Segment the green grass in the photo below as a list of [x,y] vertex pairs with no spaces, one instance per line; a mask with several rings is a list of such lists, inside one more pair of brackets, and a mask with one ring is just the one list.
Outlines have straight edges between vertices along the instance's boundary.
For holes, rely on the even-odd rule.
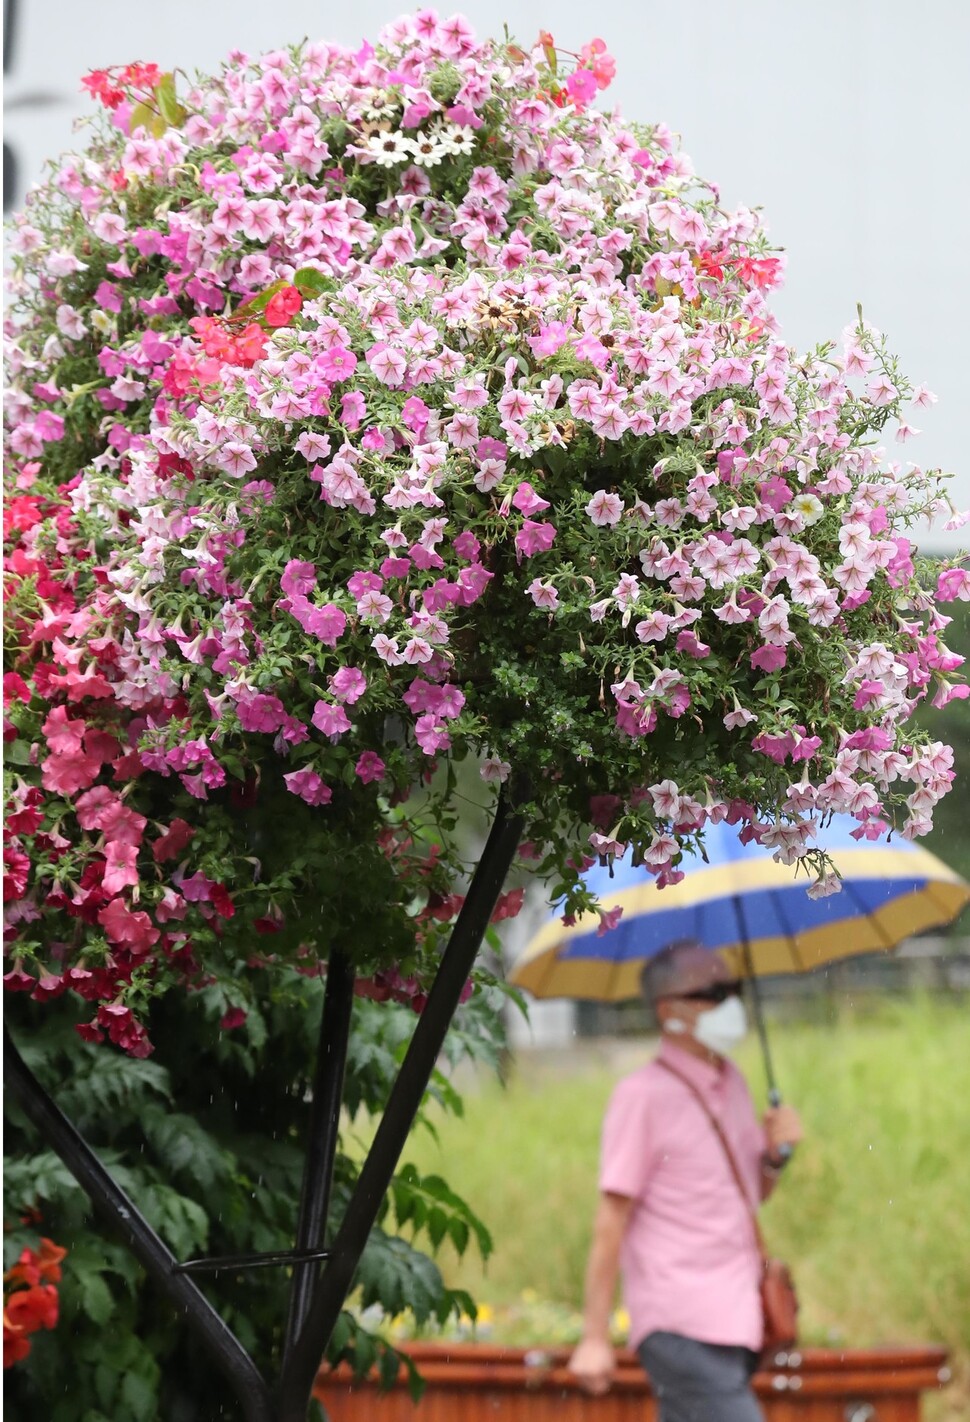
[[[807,1138],[763,1217],[771,1249],[791,1262],[801,1293],[804,1343],[861,1346],[926,1341],[947,1344],[964,1374],[970,1359],[970,1038],[965,1005],[910,999],[839,1014],[832,1022],[775,1024],[772,1033],[777,1073],[787,1098],[803,1112]],[[477,1080],[466,1089],[465,1119],[439,1121],[439,1145],[424,1132],[410,1142],[406,1156],[423,1169],[441,1171],[487,1222],[496,1239],[490,1262],[442,1256],[444,1273],[494,1308],[514,1303],[524,1291],[578,1309],[594,1199],[601,1115],[614,1080],[649,1055],[652,1043],[634,1046],[621,1071],[609,1072],[583,1052],[564,1067],[518,1065],[507,1088],[492,1080]],[[764,1094],[756,1047],[749,1043],[741,1060],[758,1099]]]

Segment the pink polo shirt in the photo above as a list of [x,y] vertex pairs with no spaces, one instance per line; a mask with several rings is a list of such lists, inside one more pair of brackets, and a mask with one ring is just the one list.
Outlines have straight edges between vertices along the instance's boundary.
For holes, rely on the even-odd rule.
[[[760,1262],[750,1218],[712,1125],[689,1089],[654,1060],[619,1082],[611,1098],[603,1127],[600,1190],[633,1198],[635,1202],[620,1250],[624,1302],[630,1317],[630,1341],[635,1347],[653,1330],[671,1331],[704,1342],[759,1349],[763,1338],[759,1292]],[[724,1129],[753,1202],[760,1196],[760,1159],[767,1145],[744,1078],[730,1062],[716,1068],[680,1048],[665,1036],[658,1053],[696,1086]]]

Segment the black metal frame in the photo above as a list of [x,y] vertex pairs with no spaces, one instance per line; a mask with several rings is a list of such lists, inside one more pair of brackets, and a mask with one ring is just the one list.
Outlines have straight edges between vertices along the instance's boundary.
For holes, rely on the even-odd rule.
[[[503,792],[487,842],[473,878],[337,1235],[329,1247],[324,1249],[354,989],[354,973],[348,957],[339,949],[330,954],[294,1251],[178,1262],[30,1070],[5,1029],[4,1052],[7,1085],[28,1117],[86,1191],[100,1216],[119,1232],[145,1270],[185,1318],[239,1399],[245,1422],[304,1422],[316,1373],[350,1288],[362,1253],[391,1180],[521,838],[523,822]],[[263,1377],[252,1358],[188,1275],[290,1263],[294,1264],[281,1373],[275,1388]]]

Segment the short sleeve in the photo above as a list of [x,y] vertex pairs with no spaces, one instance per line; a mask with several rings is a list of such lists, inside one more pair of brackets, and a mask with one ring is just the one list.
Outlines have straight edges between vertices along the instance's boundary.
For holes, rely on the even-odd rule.
[[602,1192],[637,1198],[643,1194],[655,1161],[656,1149],[656,1130],[655,1111],[651,1111],[651,1093],[642,1078],[632,1077],[621,1081],[613,1092],[605,1117],[602,1135],[599,1187]]
[[757,1113],[748,1083],[741,1072],[731,1063],[732,1072],[735,1079],[735,1089],[740,1102],[741,1119],[745,1122],[745,1147],[759,1163],[767,1148],[767,1135]]

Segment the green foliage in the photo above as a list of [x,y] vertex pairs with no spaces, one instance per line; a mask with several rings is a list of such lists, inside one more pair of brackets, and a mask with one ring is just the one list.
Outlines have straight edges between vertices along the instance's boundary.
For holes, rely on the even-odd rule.
[[[217,1025],[233,996],[224,985],[205,989],[182,1003],[156,1003],[150,1028],[158,1050],[148,1061],[82,1043],[74,1031],[74,1010],[66,1000],[40,1010],[22,997],[11,1002],[10,1025],[31,1067],[179,1259],[291,1247],[303,1164],[303,1140],[323,994],[322,980],[287,970],[265,978],[243,1026],[227,1033]],[[93,1220],[87,1198],[56,1156],[44,1148],[13,1102],[8,1102],[4,1207],[7,1229],[5,1263],[44,1233],[68,1248],[61,1291],[61,1320],[55,1332],[37,1334],[29,1359],[8,1374],[8,1396],[17,1416],[65,1422],[204,1422],[238,1413],[211,1364],[123,1245]],[[463,1253],[473,1244],[486,1256],[492,1238],[478,1217],[438,1174],[422,1175],[408,1164],[399,1172],[362,1259],[351,1310],[342,1315],[328,1354],[361,1370],[374,1366],[386,1381],[397,1375],[402,1359],[377,1329],[381,1315],[404,1315],[416,1327],[475,1312],[467,1292],[448,1287],[430,1256],[444,1242]],[[347,1078],[347,1126],[359,1114],[368,1121],[382,1109],[416,1019],[407,1008],[356,1001]],[[268,1269],[206,1278],[201,1285],[260,1364],[271,1372],[277,1364],[286,1310],[286,1270]],[[448,1043],[448,1055],[495,1062],[502,1046],[494,993],[481,989],[460,1012]],[[336,1164],[333,1219],[338,1222],[359,1169],[360,1150],[340,1150]],[[428,1089],[437,1119],[462,1110],[461,1098],[442,1071]]]

